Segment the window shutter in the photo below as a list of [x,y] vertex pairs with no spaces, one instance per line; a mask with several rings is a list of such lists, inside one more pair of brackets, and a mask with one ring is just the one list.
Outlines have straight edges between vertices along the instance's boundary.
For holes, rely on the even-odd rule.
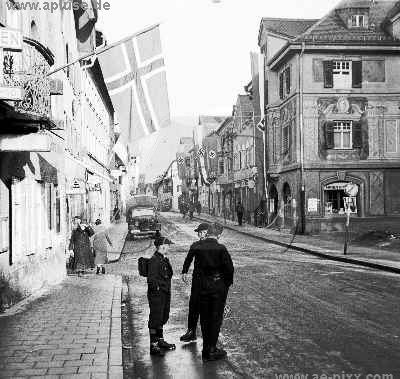
[[283,99],[284,97],[284,91],[283,87],[284,81],[283,74],[282,72],[279,76],[279,93],[280,99]]
[[7,20],[7,16],[6,12],[7,8],[6,1],[2,0],[0,2],[0,25],[2,26],[6,26]]
[[362,86],[362,62],[361,60],[359,61],[353,61],[352,64],[352,87],[355,88],[361,88]]
[[287,67],[285,71],[286,87],[286,94],[289,94],[291,90],[291,72],[290,67]]
[[361,148],[362,146],[362,136],[361,123],[357,121],[354,121],[352,124],[352,134],[353,148]]
[[323,62],[324,76],[324,88],[333,88],[333,62],[331,61],[325,61]]
[[326,147],[327,149],[331,149],[334,148],[334,123],[332,122],[326,122],[325,125],[325,137]]

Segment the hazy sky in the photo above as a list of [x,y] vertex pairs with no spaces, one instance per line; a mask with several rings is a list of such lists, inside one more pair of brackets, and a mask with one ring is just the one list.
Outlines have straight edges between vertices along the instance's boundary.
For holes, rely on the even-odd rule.
[[111,5],[111,10],[103,10],[100,14],[99,25],[105,33],[109,42],[113,42],[150,25],[161,22],[161,29],[165,59],[167,67],[167,74],[171,111],[172,116],[207,114],[230,114],[238,93],[243,93],[243,86],[251,80],[249,52],[257,50],[259,24],[262,17],[320,18],[336,5],[339,0],[222,0],[218,3],[208,0],[108,0]]
[[312,18],[321,18],[340,1],[338,0],[222,0],[218,3],[208,0],[109,0],[112,9],[100,11],[98,26],[106,35],[109,42],[114,42],[160,21],[164,55],[165,59],[172,120],[172,126],[139,141],[139,151],[134,154],[142,157],[140,171],[146,174],[147,181],[151,181],[166,168],[174,158],[180,136],[190,136],[192,127],[200,114],[211,115],[230,115],[238,94],[244,92],[243,87],[251,80],[250,61],[250,51],[258,51],[258,34],[261,17]]

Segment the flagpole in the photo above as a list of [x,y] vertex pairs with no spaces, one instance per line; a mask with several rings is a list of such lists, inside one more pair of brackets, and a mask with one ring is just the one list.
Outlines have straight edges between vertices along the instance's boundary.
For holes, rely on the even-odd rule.
[[147,28],[133,34],[123,39],[109,45],[108,45],[101,49],[84,55],[79,58],[76,59],[69,63],[59,67],[49,72],[48,72],[46,76],[49,76],[66,68],[81,61],[96,55],[99,55],[109,50],[114,47],[131,39],[152,30],[160,25],[160,23],[157,23]]

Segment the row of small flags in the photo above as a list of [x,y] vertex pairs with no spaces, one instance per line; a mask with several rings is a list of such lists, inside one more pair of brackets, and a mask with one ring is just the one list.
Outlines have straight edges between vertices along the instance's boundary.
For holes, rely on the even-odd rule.
[[[199,158],[198,159],[205,156],[205,148],[203,147],[201,147],[195,156],[195,158]],[[208,157],[211,159],[215,159],[217,155],[215,151],[214,150],[210,150],[208,153]],[[178,164],[182,165],[185,163],[185,159],[181,156],[180,155],[177,159]]]

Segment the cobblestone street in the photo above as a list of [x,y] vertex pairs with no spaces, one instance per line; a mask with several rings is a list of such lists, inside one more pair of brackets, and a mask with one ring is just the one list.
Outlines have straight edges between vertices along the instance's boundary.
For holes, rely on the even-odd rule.
[[69,276],[63,283],[31,303],[14,315],[0,317],[0,378],[93,378],[122,378],[122,372],[120,299],[121,287],[121,277],[109,275],[99,277],[92,274],[87,274],[81,277]]
[[228,248],[232,256],[236,271],[233,285],[228,296],[228,314],[223,323],[221,342],[228,351],[228,360],[204,365],[201,361],[201,338],[194,344],[181,344],[178,337],[185,331],[190,287],[181,282],[180,273],[183,261],[191,243],[197,239],[193,230],[199,222],[184,220],[178,214],[164,214],[163,233],[173,239],[176,244],[171,250],[170,259],[174,269],[173,288],[170,320],[166,326],[166,338],[177,345],[177,350],[168,353],[164,359],[150,358],[148,347],[146,280],[137,275],[137,257],[151,255],[154,249],[151,240],[128,242],[120,262],[108,266],[108,270],[116,274],[128,274],[133,317],[132,366],[125,366],[127,377],[143,378],[274,378],[275,374],[296,373],[327,375],[347,373],[368,374],[393,374],[393,378],[400,378],[400,329],[398,324],[400,280],[398,275],[338,262],[327,261],[225,230],[221,240]]

